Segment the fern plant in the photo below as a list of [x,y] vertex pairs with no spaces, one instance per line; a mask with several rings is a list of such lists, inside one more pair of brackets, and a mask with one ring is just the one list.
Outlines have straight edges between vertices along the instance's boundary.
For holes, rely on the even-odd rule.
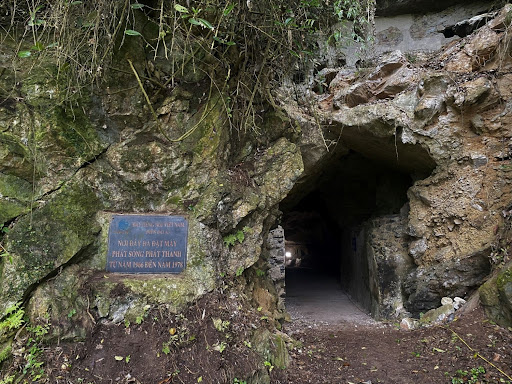
[[25,311],[21,306],[21,302],[19,302],[6,309],[5,314],[4,313],[5,318],[0,323],[0,334],[20,328],[24,322],[24,317]]

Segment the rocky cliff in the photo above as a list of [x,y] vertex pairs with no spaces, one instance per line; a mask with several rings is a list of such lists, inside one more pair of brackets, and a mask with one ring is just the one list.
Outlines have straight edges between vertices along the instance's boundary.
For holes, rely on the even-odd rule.
[[[509,260],[508,247],[497,247],[496,236],[506,225],[510,201],[508,109],[509,85],[509,43],[507,35],[510,8],[506,6],[495,18],[466,38],[454,41],[424,61],[413,55],[395,51],[383,55],[373,68],[361,69],[323,70],[316,79],[327,87],[310,93],[315,100],[313,104],[297,97],[285,107],[290,115],[309,129],[299,140],[305,163],[305,171],[292,193],[305,194],[316,174],[336,165],[340,157],[352,151],[410,175],[414,182],[407,192],[408,202],[399,214],[406,219],[399,234],[377,222],[377,232],[386,233],[388,238],[404,239],[406,251],[400,246],[372,245],[375,236],[363,235],[372,251],[357,256],[358,260],[369,258],[365,264],[387,269],[392,258],[398,258],[399,264],[411,265],[389,281],[382,283],[378,272],[374,279],[375,291],[369,301],[385,302],[390,286],[402,286],[401,298],[394,300],[394,311],[402,305],[416,315],[437,305],[443,296],[466,296],[483,282],[494,265],[501,265]],[[507,294],[501,293],[503,304],[508,307]],[[358,232],[357,227],[344,225],[348,230]],[[340,203],[333,199],[329,202],[334,206]],[[354,286],[353,292],[362,291]]]
[[[70,91],[59,72],[63,69],[50,61],[34,69],[36,57],[16,57],[17,42],[5,34],[0,51],[0,223],[2,229],[0,269],[0,312],[9,315],[16,304],[22,302],[31,322],[49,324],[48,341],[84,340],[98,324],[135,322],[151,308],[163,308],[173,313],[181,313],[202,297],[225,286],[227,281],[236,281],[267,317],[283,319],[281,266],[275,260],[283,256],[269,233],[281,223],[281,211],[291,215],[301,200],[313,191],[321,195],[339,232],[343,276],[347,290],[379,319],[415,315],[438,306],[442,296],[468,296],[484,283],[491,272],[510,261],[508,241],[499,238],[508,224],[512,201],[511,172],[511,101],[512,67],[510,39],[511,6],[506,6],[466,37],[455,39],[436,54],[408,54],[395,50],[357,68],[325,68],[318,72],[313,86],[293,81],[274,92],[275,106],[262,106],[258,133],[252,136],[231,126],[229,96],[213,85],[206,67],[184,59],[182,70],[174,72],[175,85],[154,91],[150,109],[137,74],[141,74],[149,90],[152,76],[164,77],[175,70],[164,60],[151,58],[130,35],[113,61],[112,68],[98,87]],[[106,274],[108,228],[113,213],[181,215],[189,222],[187,269],[177,275],[138,275]],[[500,271],[484,300],[492,316],[510,325],[512,306],[510,273]],[[8,357],[14,333],[0,329],[1,357]],[[214,56],[203,58],[202,63],[214,62]]]

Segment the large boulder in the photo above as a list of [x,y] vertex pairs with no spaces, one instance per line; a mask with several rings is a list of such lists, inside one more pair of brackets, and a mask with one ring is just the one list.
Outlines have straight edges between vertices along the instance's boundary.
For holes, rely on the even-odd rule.
[[509,262],[494,276],[481,286],[479,290],[480,300],[488,317],[497,323],[505,327],[512,327],[512,262]]

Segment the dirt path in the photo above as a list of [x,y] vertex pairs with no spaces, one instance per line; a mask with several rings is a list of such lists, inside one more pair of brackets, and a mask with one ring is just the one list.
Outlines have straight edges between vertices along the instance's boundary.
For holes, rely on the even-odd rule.
[[[293,320],[284,330],[300,343],[291,351],[292,362],[287,372],[287,384],[381,383],[394,384],[429,383],[451,383],[455,384],[472,383],[511,383],[512,367],[512,331],[492,324],[486,320],[480,307],[451,323],[410,331],[401,330],[395,325],[376,322],[363,312],[335,285],[335,281],[320,278],[310,280],[306,283],[288,284],[287,308]],[[480,356],[486,358],[489,362],[484,361]]]
[[339,283],[335,278],[309,270],[297,270],[287,272],[287,278],[286,287],[287,291],[286,302],[286,308],[293,321],[314,326],[319,325],[340,325],[344,324],[348,326],[367,325],[377,325],[378,323],[374,320],[350,299],[345,292],[342,291]]
[[[283,331],[291,336],[289,346],[290,364],[286,370],[265,366],[271,374],[271,384],[370,384],[450,383],[455,384],[512,383],[505,374],[512,375],[512,330],[499,327],[487,322],[480,307],[450,324],[413,331],[403,331],[394,326],[371,321],[347,299],[320,293],[321,289],[305,289],[310,292],[307,300],[293,304],[294,297],[290,297],[295,320],[284,324]],[[57,384],[84,383],[107,384],[143,384],[244,383],[243,378],[262,368],[261,357],[249,342],[257,331],[266,339],[274,330],[262,314],[236,294],[215,293],[204,297],[182,314],[176,315],[157,308],[151,310],[140,324],[126,324],[98,323],[84,343],[63,343],[57,346],[46,346],[41,356],[49,382]],[[11,368],[19,374],[27,362],[20,353]],[[481,359],[480,355],[488,359],[495,367]],[[319,282],[319,287],[330,285]],[[21,346],[26,342],[20,339]]]

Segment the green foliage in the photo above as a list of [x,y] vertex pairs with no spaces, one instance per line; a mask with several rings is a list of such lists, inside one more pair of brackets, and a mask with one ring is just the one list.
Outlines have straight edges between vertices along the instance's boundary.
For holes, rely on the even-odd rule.
[[[136,324],[140,325],[148,315],[148,312],[150,308],[150,305],[145,305],[143,309],[143,312],[137,316],[135,320]],[[126,327],[126,323],[125,321],[125,325]],[[129,322],[128,323],[129,325]]]
[[45,324],[47,325],[43,325],[31,326],[27,327],[27,330],[32,333],[37,340],[41,340],[44,335],[48,334],[49,330],[49,325]]
[[[8,337],[13,334],[15,330],[19,329],[25,322],[24,317],[25,312],[21,306],[22,302],[19,302],[7,308],[4,314],[4,319],[0,323],[0,336]],[[10,343],[9,343],[0,350],[0,363],[10,357],[12,349]],[[3,379],[8,381],[10,376],[7,376]],[[0,384],[4,381],[2,380]],[[9,381],[4,382],[9,383]]]
[[59,69],[59,76],[68,75],[69,87],[68,92],[80,92],[80,86],[93,80],[102,74],[115,50],[116,41],[123,32],[131,29],[128,23],[128,14],[139,11],[145,6],[138,3],[131,4],[127,1],[106,0],[90,1],[55,0],[50,2],[42,0],[35,0],[28,2],[9,2],[2,10],[4,14],[0,18],[0,26],[5,30],[13,29],[26,31],[24,44],[20,44],[20,49],[17,53],[17,57],[23,60],[30,58],[38,60],[39,63],[56,62]]
[[250,227],[245,226],[240,230],[232,234],[228,235],[223,238],[224,244],[229,247],[234,245],[238,242],[240,245],[245,239],[245,234],[250,233],[251,231]]
[[199,17],[203,9],[192,7],[190,13],[188,8],[178,4],[175,4],[174,7],[177,12],[181,13],[181,18],[188,20],[189,24],[200,26],[207,29],[212,30],[216,29],[208,21],[204,19]]
[[227,347],[227,343],[224,341],[220,342],[217,342],[217,343],[213,345],[213,349],[219,352],[219,353],[223,353],[223,352],[226,348]]
[[142,36],[140,32],[130,29],[126,29],[124,32],[126,35],[131,36]]
[[256,275],[259,277],[261,277],[265,275],[265,271],[260,269],[256,269]]
[[21,302],[19,302],[7,308],[4,315],[6,317],[0,323],[0,333],[17,329],[23,325],[24,321],[23,316],[24,318],[24,310],[21,306]]
[[485,368],[481,366],[472,368],[468,371],[459,369],[455,372],[455,374],[451,379],[451,384],[475,384],[480,382],[481,378],[486,372]]
[[[335,0],[333,5],[335,14],[340,21],[346,20],[351,21],[352,25],[350,36],[350,38],[357,42],[367,42],[372,36],[369,32],[373,16],[373,11],[375,7],[375,0],[363,0],[359,1],[349,0]],[[340,35],[335,33],[334,37],[338,42],[343,38]]]
[[36,382],[45,376],[44,367],[43,368],[44,363],[39,359],[42,352],[42,339],[49,331],[49,324],[44,325],[30,326],[27,329],[29,333],[28,339],[26,345],[26,352],[24,356],[26,362],[22,372],[25,376],[28,374],[32,381]]
[[68,312],[67,316],[70,320],[77,312],[76,309],[72,308],[74,309],[72,309]]
[[0,349],[0,363],[1,363],[6,360],[11,356],[12,352],[12,343],[8,342]]
[[212,319],[214,326],[219,332],[223,332],[226,331],[230,324],[230,322],[226,320],[223,320],[219,318],[215,318],[213,319]]
[[225,236],[223,239],[225,245],[229,247],[229,246],[233,246],[236,242],[237,238],[235,234],[232,234]]
[[162,348],[162,352],[167,355],[170,353],[170,346],[169,342],[164,342]]
[[[201,74],[209,77],[212,88],[224,93],[229,100],[224,102],[228,123],[240,132],[258,132],[262,124],[261,111],[267,105],[276,106],[269,89],[298,70],[303,72],[305,83],[313,73],[314,55],[320,41],[324,47],[331,43],[367,42],[373,17],[374,0],[301,0],[297,1],[279,0],[238,1],[232,0],[195,0],[184,2],[148,2],[108,0],[86,1],[52,0],[50,7],[42,0],[24,2],[14,2],[0,17],[0,27],[28,31],[25,44],[21,44],[16,56],[21,60],[34,60],[58,62],[58,76],[67,78],[69,82],[68,92],[78,92],[84,83],[97,84],[96,80],[103,75],[117,49],[142,37],[144,47],[154,58],[168,61],[171,69],[162,75],[168,79],[163,85],[160,78],[150,77],[143,87],[157,84],[159,89],[165,89],[179,77]],[[343,29],[339,28],[340,21],[348,21]],[[12,25],[1,25],[2,19],[5,24],[8,20]]]
[[14,383],[15,376],[13,375],[9,375],[0,380],[0,384],[10,384]]
[[238,379],[239,378],[234,378],[233,380],[233,384],[246,384],[248,383],[244,380]]

